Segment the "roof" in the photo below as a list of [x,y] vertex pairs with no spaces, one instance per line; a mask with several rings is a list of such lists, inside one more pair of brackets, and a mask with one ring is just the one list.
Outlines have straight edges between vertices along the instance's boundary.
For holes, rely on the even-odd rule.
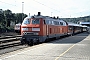
[[90,22],[80,22],[80,24],[90,24]]
[[15,24],[17,25],[21,25],[21,23],[17,23],[19,24]]
[[80,24],[73,23],[71,22],[67,22],[69,26],[83,26]]

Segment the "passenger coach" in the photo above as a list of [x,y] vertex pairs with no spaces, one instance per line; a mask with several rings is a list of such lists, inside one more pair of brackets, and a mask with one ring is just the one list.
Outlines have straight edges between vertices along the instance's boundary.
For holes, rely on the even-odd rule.
[[85,27],[80,24],[76,24],[71,22],[67,22],[68,24],[68,35],[73,35],[78,33],[83,32],[83,29]]
[[21,32],[20,29],[21,24],[19,23],[15,25],[14,29],[16,33],[20,33]]

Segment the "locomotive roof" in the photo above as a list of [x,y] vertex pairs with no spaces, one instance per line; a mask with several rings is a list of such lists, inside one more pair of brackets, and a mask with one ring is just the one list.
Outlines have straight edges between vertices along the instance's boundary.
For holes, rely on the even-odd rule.
[[41,16],[43,15],[37,16],[39,15],[35,15],[33,16],[27,17],[24,19],[31,18],[42,18],[46,20],[50,20],[57,21],[65,22],[65,21],[58,18],[51,17],[47,16]]
[[24,19],[36,18],[42,18],[47,21],[54,21],[55,23],[55,21],[59,22],[63,24],[63,26],[66,26],[67,24],[67,22],[58,18],[46,16],[39,15],[35,15],[33,16],[27,17]]

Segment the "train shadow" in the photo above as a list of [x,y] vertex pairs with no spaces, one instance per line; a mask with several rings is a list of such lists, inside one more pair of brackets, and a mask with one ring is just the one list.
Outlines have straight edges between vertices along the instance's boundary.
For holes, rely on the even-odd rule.
[[86,38],[89,34],[86,32],[85,32],[71,36],[67,36],[66,38],[66,36],[62,38],[55,40],[50,41],[47,43],[59,44],[74,44],[80,42]]

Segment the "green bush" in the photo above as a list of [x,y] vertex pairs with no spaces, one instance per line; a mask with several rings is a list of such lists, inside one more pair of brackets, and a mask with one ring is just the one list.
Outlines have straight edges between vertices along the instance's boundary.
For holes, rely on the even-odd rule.
[[0,24],[0,31],[1,33],[6,32],[14,32],[14,28],[12,27],[6,27]]

